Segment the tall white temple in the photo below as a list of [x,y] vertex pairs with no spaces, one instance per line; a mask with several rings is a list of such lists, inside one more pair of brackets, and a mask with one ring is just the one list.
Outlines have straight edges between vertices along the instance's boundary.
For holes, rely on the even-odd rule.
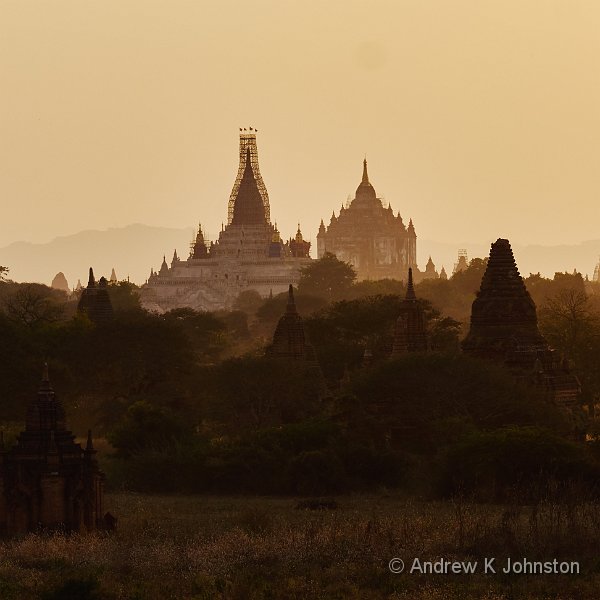
[[200,226],[187,259],[180,259],[176,250],[169,266],[165,255],[159,272],[151,271],[147,284],[141,288],[142,305],[147,309],[162,312],[177,308],[189,307],[199,310],[216,310],[230,308],[237,297],[243,290],[255,290],[263,296],[287,291],[290,284],[298,284],[300,269],[310,263],[310,243],[304,240],[299,227],[295,236],[284,243],[275,225],[270,222],[270,206],[267,190],[260,174],[255,131],[251,127],[249,133],[245,130],[240,133],[239,169],[229,200],[227,226],[222,229],[216,242],[207,244]]

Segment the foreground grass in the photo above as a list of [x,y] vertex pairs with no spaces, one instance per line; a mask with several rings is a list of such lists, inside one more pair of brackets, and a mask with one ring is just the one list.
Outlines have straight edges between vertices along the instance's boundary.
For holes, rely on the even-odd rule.
[[[600,505],[582,503],[543,503],[533,507],[495,507],[457,503],[419,503],[392,495],[338,497],[338,509],[323,511],[295,510],[295,499],[156,496],[124,493],[107,495],[107,508],[120,519],[116,533],[80,536],[34,535],[0,543],[0,598],[24,600],[29,598],[66,599],[238,599],[388,598],[400,600],[426,600],[598,599],[600,584]],[[497,563],[505,556],[535,560],[565,559],[581,561],[581,575],[426,575],[390,574],[387,564],[392,557],[401,557],[409,564],[415,556],[425,560],[497,557]]]

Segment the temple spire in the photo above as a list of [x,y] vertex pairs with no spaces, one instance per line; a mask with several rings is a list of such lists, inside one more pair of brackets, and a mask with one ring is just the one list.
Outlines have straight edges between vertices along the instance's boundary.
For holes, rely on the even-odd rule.
[[412,268],[409,267],[408,274],[408,281],[406,294],[405,298],[408,300],[414,300],[416,299],[416,295],[414,290],[413,279]]
[[369,183],[368,173],[367,168],[367,162],[366,157],[363,161],[363,168],[362,183]]
[[93,269],[91,266],[89,269],[89,276],[88,283],[88,287],[95,287],[95,280],[94,276]]
[[250,133],[240,133],[239,164],[238,173],[230,196],[228,224],[247,225],[270,224],[270,211],[268,194],[260,173],[256,140],[256,128]]
[[49,372],[48,363],[44,361],[42,377],[42,382],[45,383],[49,383]]
[[297,312],[294,295],[293,289],[293,285],[291,284],[289,285],[288,294],[288,299],[286,311],[289,314],[296,314]]
[[94,450],[93,446],[92,437],[92,433],[91,429],[88,429],[86,448],[85,447],[86,452],[91,452]]
[[423,307],[417,300],[413,284],[412,268],[409,268],[407,290],[405,298],[401,303],[400,314],[396,322],[394,336],[392,351],[392,356],[397,356],[402,355],[408,352],[419,352],[426,351],[428,347],[427,332]]

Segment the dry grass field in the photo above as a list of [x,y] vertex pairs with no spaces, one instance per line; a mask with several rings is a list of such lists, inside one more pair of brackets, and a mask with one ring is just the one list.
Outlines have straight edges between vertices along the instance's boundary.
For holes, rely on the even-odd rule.
[[[533,507],[473,505],[459,502],[435,503],[418,502],[393,494],[339,497],[335,510],[299,510],[294,498],[190,497],[115,493],[107,495],[106,507],[119,518],[117,532],[81,536],[35,535],[0,543],[0,599],[26,600],[31,598],[62,599],[301,599],[334,598],[420,600],[598,599],[600,592],[600,506],[576,502],[564,504],[542,503]],[[580,575],[442,575],[392,574],[387,567],[391,557],[401,557],[409,565],[415,556],[424,560],[497,558],[499,564],[507,556],[537,560],[580,560]]]

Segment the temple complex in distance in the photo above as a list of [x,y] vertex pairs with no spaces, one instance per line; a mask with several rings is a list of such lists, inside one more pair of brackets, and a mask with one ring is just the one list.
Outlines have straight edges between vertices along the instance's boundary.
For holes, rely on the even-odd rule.
[[321,221],[317,239],[317,249],[319,259],[326,253],[332,253],[340,260],[350,263],[356,270],[358,280],[391,278],[404,280],[410,267],[414,270],[415,278],[420,280],[420,274],[417,269],[416,246],[416,235],[412,220],[405,226],[399,212],[395,216],[390,204],[385,208],[369,180],[366,160],[364,160],[362,180],[356,191],[355,197],[346,208],[342,206],[338,217],[333,213],[328,227]]
[[469,333],[462,344],[464,352],[470,355],[494,360],[506,364],[521,380],[534,384],[544,391],[546,399],[566,408],[574,408],[578,403],[580,392],[580,384],[576,376],[570,373],[567,361],[556,355],[538,329],[536,307],[518,271],[509,241],[505,239],[498,239],[491,247],[489,259],[477,296],[473,303]]
[[103,516],[103,496],[104,476],[98,467],[90,431],[85,449],[75,442],[73,434],[66,429],[65,413],[50,384],[46,366],[41,384],[36,397],[28,408],[25,429],[18,437],[16,445],[8,451],[0,447],[0,534],[15,535],[43,529],[57,529],[65,531],[87,531],[105,527],[110,516]]
[[144,307],[152,311],[162,312],[176,308],[189,307],[199,310],[216,310],[230,308],[241,291],[254,290],[265,297],[287,291],[289,285],[299,282],[300,269],[310,263],[310,243],[303,239],[299,226],[295,237],[284,243],[276,226],[271,223],[269,197],[259,169],[255,132],[250,127],[250,133],[240,132],[239,169],[229,201],[228,222],[219,235],[218,241],[207,244],[200,226],[187,259],[181,260],[175,251],[170,266],[164,257],[159,272],[152,270],[147,284],[142,287],[141,298]]

